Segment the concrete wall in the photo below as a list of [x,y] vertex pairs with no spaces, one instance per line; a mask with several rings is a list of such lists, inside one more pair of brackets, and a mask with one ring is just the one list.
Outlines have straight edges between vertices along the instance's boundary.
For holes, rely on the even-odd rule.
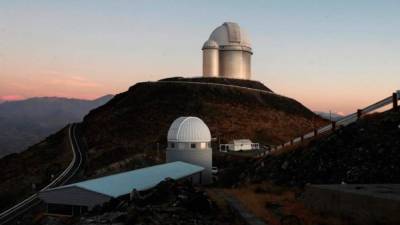
[[[168,162],[181,161],[193,164],[204,167],[205,169],[202,173],[202,184],[208,184],[212,182],[212,150],[210,149],[192,150],[188,149],[180,150],[174,150],[170,149],[166,151],[166,160],[168,164]],[[194,182],[197,183],[199,177],[195,175]]]
[[41,192],[39,194],[39,198],[46,203],[55,204],[67,205],[86,206],[90,209],[96,205],[102,204],[108,201],[112,198],[111,197],[98,193],[97,193],[80,188],[71,186],[72,187],[68,187],[57,189]]

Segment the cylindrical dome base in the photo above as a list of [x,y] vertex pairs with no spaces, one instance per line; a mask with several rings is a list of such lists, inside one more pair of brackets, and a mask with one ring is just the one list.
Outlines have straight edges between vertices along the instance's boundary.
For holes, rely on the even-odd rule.
[[219,54],[218,49],[212,48],[214,49],[203,49],[203,76],[206,77],[217,77],[219,74]]
[[219,74],[221,77],[237,79],[250,79],[251,77],[251,53],[246,51],[234,50],[220,50],[220,54],[219,52],[220,57]]
[[178,150],[168,149],[166,152],[166,159],[167,163],[170,162],[180,161],[189,163],[203,167],[205,170],[201,174],[201,176],[196,176],[193,181],[196,184],[203,184],[203,185],[212,183],[212,149],[208,148],[209,149],[194,150],[190,149]]

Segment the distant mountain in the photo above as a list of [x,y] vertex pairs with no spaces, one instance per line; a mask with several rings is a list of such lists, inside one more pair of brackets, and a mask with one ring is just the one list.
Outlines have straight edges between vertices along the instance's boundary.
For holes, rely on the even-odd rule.
[[39,97],[18,101],[6,102],[0,103],[0,157],[12,153],[19,152],[36,143],[53,133],[59,130],[67,124],[73,122],[78,122],[82,120],[85,115],[89,113],[89,111],[102,105],[109,101],[113,96],[107,95],[94,100],[88,100],[74,99],[55,97]]
[[326,112],[315,111],[314,113],[315,113],[321,117],[325,119],[331,120],[330,119],[333,121],[337,121],[344,117],[345,116],[336,113],[332,113]]

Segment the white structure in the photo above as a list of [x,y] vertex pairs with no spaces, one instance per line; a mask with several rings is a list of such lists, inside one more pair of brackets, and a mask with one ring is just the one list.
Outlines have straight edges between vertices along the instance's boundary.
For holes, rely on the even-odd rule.
[[220,77],[240,79],[251,79],[251,55],[253,54],[249,39],[246,33],[237,23],[230,22],[226,22],[215,29],[211,34],[208,40],[204,44],[202,49],[203,51],[203,77]]
[[259,143],[253,143],[251,140],[247,139],[238,139],[232,141],[228,144],[220,144],[219,149],[221,152],[234,151],[244,151],[259,150],[260,148]]
[[195,117],[178,117],[171,125],[169,129],[167,138],[168,142],[168,145],[166,153],[166,162],[182,161],[203,167],[205,170],[201,175],[193,180],[196,183],[207,184],[212,182],[212,160],[211,137],[210,131],[206,124],[199,118]]
[[205,168],[199,166],[183,162],[173,162],[144,168],[121,173],[62,186],[48,189],[39,192],[39,198],[47,204],[47,212],[50,214],[73,215],[79,215],[84,212],[90,210],[95,206],[109,201],[113,198],[118,198],[129,195],[132,190],[143,191],[148,190],[167,178],[171,178],[176,180],[185,179],[191,179],[194,177],[199,177]]

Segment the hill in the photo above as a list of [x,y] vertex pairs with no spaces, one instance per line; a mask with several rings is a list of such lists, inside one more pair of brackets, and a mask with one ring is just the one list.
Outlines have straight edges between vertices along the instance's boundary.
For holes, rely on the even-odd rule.
[[[175,83],[159,81],[139,83],[133,86],[127,91],[117,95],[107,103],[91,111],[84,119],[80,126],[81,138],[88,146],[88,161],[85,167],[85,177],[100,176],[109,173],[146,166],[163,161],[167,130],[174,119],[183,115],[199,116],[207,123],[211,130],[213,137],[217,137],[213,147],[216,150],[218,141],[224,142],[234,138],[241,138],[245,137],[264,144],[275,144],[289,139],[313,128],[313,123],[320,125],[326,122],[295,100],[272,93],[265,86],[258,89],[250,89],[237,87],[206,84],[202,82],[184,83]],[[32,193],[31,184],[35,183],[39,189],[49,181],[49,173],[58,173],[68,164],[71,159],[66,129],[63,130],[22,152],[9,155],[0,159],[0,178],[3,182],[0,186],[0,202],[4,208]],[[262,83],[246,81],[247,85],[242,85],[240,80],[226,80],[218,84],[234,84],[244,87],[260,85]],[[157,144],[161,151],[157,151]]]
[[338,183],[364,183],[368,184],[379,183],[400,183],[400,167],[398,163],[400,159],[399,149],[400,143],[400,112],[395,112],[391,110],[383,113],[372,114],[357,122],[334,132],[333,134],[316,140],[307,145],[298,147],[297,149],[274,156],[269,156],[249,170],[242,176],[256,180],[264,180],[273,181],[279,184],[302,186],[307,183],[321,184]]
[[[273,145],[287,140],[300,134],[313,129],[314,122],[317,126],[326,122],[294,99],[275,94],[260,82],[212,78],[199,78],[191,79],[176,78],[155,82],[145,82],[134,85],[126,92],[117,95],[106,104],[92,111],[84,118],[83,127],[84,138],[87,142],[89,151],[89,173],[96,174],[116,162],[131,159],[134,155],[142,154],[142,158],[136,159],[136,164],[154,163],[156,156],[165,156],[156,151],[158,146],[162,151],[166,146],[166,134],[170,125],[176,117],[189,115],[201,117],[210,128],[213,137],[217,139],[214,145],[219,142],[223,143],[236,138],[249,138],[264,145]],[[218,81],[217,85],[213,81]],[[237,86],[229,86],[233,84]]]
[[104,104],[112,98],[112,95],[107,95],[94,100],[87,100],[52,97],[48,97],[32,98],[20,101],[6,102],[0,104],[0,157],[11,153],[23,151],[29,146],[34,144],[40,141],[49,135],[59,130],[69,123],[81,121],[86,114],[92,109]]
[[[68,129],[64,128],[58,132],[48,137],[42,141],[32,146],[26,150],[20,153],[14,153],[6,156],[0,159],[0,212],[8,208],[44,187],[51,181],[51,174],[56,176],[66,168],[72,159],[72,153],[70,149],[68,138]],[[32,189],[32,184],[36,184],[36,189]]]
[[321,117],[328,120],[337,121],[343,118],[345,116],[336,113],[324,112],[316,111],[313,113],[315,113]]

